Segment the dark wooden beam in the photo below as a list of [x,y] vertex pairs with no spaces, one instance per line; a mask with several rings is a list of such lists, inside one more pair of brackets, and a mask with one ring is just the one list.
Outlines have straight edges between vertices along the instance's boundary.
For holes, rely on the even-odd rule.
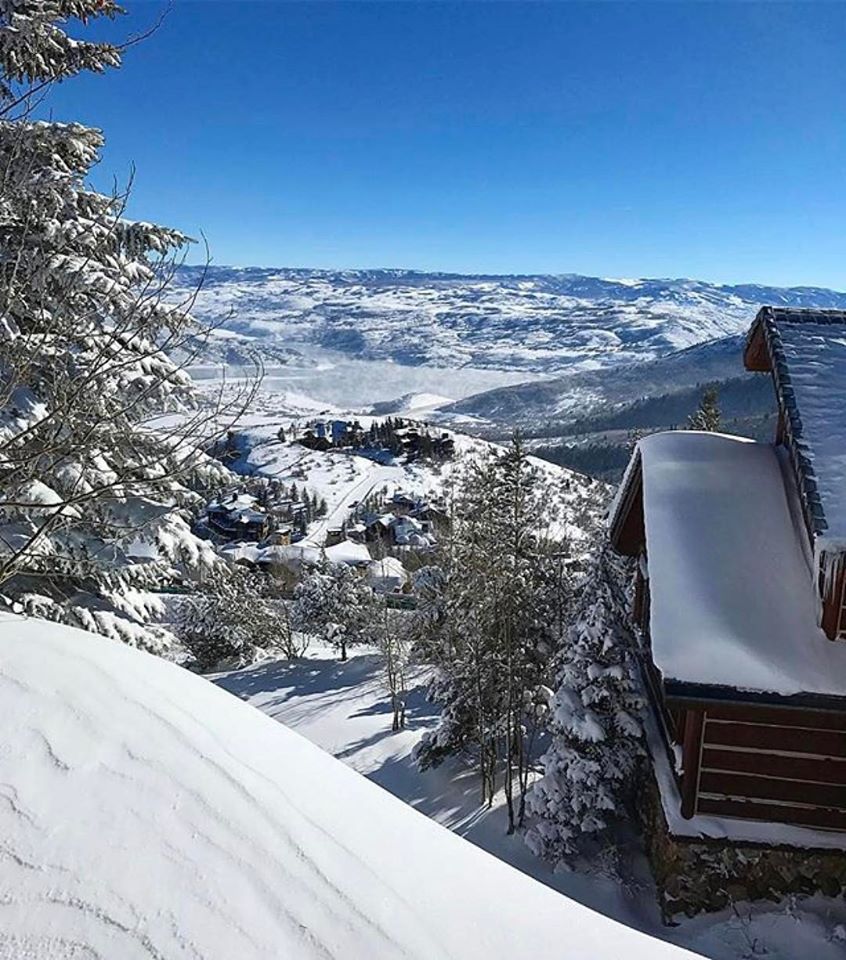
[[692,818],[696,810],[703,728],[705,715],[704,711],[696,710],[688,710],[685,715],[683,742],[683,771],[681,787],[682,800],[681,809],[682,816],[686,819]]

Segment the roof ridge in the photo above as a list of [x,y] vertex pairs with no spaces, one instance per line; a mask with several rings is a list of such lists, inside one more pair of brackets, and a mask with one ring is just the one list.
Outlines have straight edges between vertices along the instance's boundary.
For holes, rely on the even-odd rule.
[[846,311],[808,308],[784,308],[764,307],[759,311],[752,329],[761,324],[771,359],[774,384],[784,410],[788,440],[787,448],[795,469],[805,507],[807,519],[814,535],[824,535],[829,527],[818,486],[816,470],[797,401],[779,325],[785,323],[846,324]]
[[788,306],[782,307],[769,305],[761,308],[755,320],[766,317],[784,323],[846,324],[846,310],[833,308],[801,307]]

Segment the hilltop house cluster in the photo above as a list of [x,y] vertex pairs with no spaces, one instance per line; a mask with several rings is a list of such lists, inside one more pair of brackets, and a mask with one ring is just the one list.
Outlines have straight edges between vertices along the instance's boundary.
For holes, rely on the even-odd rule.
[[[367,429],[357,420],[329,419],[318,419],[308,422],[303,429],[295,432],[295,441],[310,449],[319,450],[342,449],[381,462],[390,462],[401,457],[410,462],[418,459],[437,460],[442,461],[452,459],[455,451],[454,439],[446,432],[432,432],[426,425],[398,418],[389,417],[382,420],[374,420]],[[279,439],[286,439],[283,430]]]
[[327,543],[331,545],[346,540],[360,544],[366,544],[381,554],[392,548],[401,549],[430,550],[437,544],[437,528],[447,523],[447,514],[441,506],[424,498],[414,496],[399,490],[386,500],[376,500],[357,505],[350,521],[337,528],[328,530]]

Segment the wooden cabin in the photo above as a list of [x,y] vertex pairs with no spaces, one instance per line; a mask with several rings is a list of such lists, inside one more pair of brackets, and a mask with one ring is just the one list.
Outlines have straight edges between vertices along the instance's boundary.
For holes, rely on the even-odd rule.
[[609,533],[614,549],[635,559],[633,616],[639,626],[641,662],[662,743],[653,747],[653,760],[671,771],[675,794],[661,797],[665,806],[676,803],[682,818],[702,823],[713,818],[846,832],[846,618],[843,613],[846,540],[846,312],[767,308],[761,309],[748,335],[743,359],[747,369],[771,374],[779,411],[778,434],[770,444],[720,434],[684,431],[653,434],[638,443],[611,511]]

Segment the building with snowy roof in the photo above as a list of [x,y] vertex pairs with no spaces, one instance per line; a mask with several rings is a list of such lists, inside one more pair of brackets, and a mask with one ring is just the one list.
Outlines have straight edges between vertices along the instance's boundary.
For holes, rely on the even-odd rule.
[[409,583],[409,577],[400,559],[388,556],[378,560],[372,560],[367,566],[367,579],[374,591],[378,593],[397,593],[403,591]]
[[326,548],[324,552],[327,560],[331,563],[342,563],[348,566],[365,568],[371,561],[370,553],[364,544],[352,541],[347,539]]
[[259,508],[255,497],[249,494],[239,493],[208,504],[206,511],[208,526],[217,533],[229,539],[240,540],[260,540],[267,536],[271,526],[271,520],[267,512]]
[[[636,558],[634,615],[640,627],[643,669],[664,746],[652,758],[672,771],[662,799],[671,824],[674,812],[694,824],[693,834],[707,833],[717,819],[798,826],[797,843],[817,844],[819,830],[846,831],[846,650],[843,609],[846,538],[846,312],[763,308],[751,328],[744,353],[746,368],[771,374],[778,402],[779,422],[776,439],[768,444],[725,435],[690,431],[655,434],[639,441],[610,514],[610,541],[619,553]],[[747,829],[744,835],[782,843],[785,827],[770,833]]]

